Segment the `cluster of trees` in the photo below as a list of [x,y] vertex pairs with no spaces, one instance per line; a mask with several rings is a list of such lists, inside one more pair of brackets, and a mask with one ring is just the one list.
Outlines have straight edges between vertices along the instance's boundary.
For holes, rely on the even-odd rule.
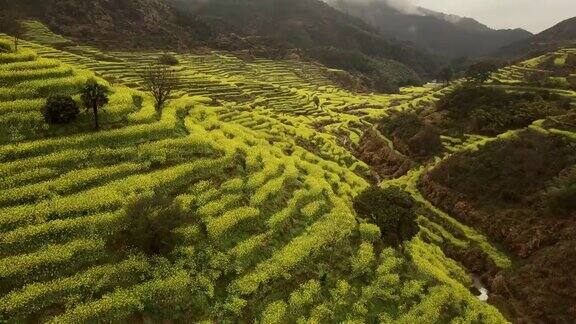
[[[79,106],[73,98],[69,96],[57,95],[48,97],[46,105],[43,108],[43,115],[47,124],[66,124],[76,119],[80,112]],[[94,119],[94,128],[98,131],[100,127],[99,120],[99,112],[109,101],[109,89],[103,85],[99,84],[95,79],[89,79],[80,91],[80,97],[84,108],[89,110],[93,113]]]
[[[144,82],[145,89],[152,94],[155,99],[155,108],[159,118],[163,107],[179,84],[179,80],[175,72],[169,67],[180,63],[174,55],[166,53],[159,57],[157,64],[151,64],[141,73],[141,77]],[[45,121],[49,124],[66,124],[71,122],[76,119],[80,112],[80,107],[72,97],[57,94],[49,97],[43,109],[43,114]],[[99,112],[109,101],[110,90],[93,79],[89,79],[80,91],[81,99],[84,108],[91,111],[94,117],[94,129],[100,130]],[[23,17],[17,12],[13,10],[3,10],[0,14],[0,32],[13,36],[13,51],[17,53],[19,46],[19,40],[24,32],[24,29],[21,23]],[[4,48],[0,48],[0,51],[9,51],[12,49]]]
[[[501,206],[515,206],[522,209],[530,209],[535,212],[539,210],[540,203],[549,208],[554,216],[573,215],[576,210],[576,171],[574,164],[576,160],[575,147],[571,140],[560,135],[547,135],[528,128],[520,132],[514,137],[500,139],[486,144],[482,149],[475,151],[464,151],[455,155],[439,165],[428,174],[431,180],[442,186],[460,194],[479,208],[488,210],[490,215]],[[538,218],[543,214],[538,212]]]
[[545,117],[562,113],[569,107],[569,102],[559,96],[547,92],[531,93],[509,93],[502,89],[464,85],[442,98],[437,105],[437,110],[447,112],[449,118],[468,131],[491,135],[498,134],[508,130],[525,127],[534,121]]
[[[158,118],[161,116],[162,109],[173,93],[179,84],[179,79],[174,71],[170,69],[168,65],[160,64],[151,64],[141,73],[141,77],[144,82],[145,89],[152,94],[155,100],[155,108]],[[53,95],[48,98],[43,110],[43,115],[46,122],[51,125],[68,124],[77,118],[80,113],[80,106],[71,96],[57,95]],[[89,79],[80,91],[80,97],[82,105],[85,109],[91,111],[94,121],[94,130],[100,130],[99,112],[109,103],[109,98],[110,90],[105,86],[99,83],[94,79]],[[134,98],[134,103],[137,107],[142,105],[142,97]],[[160,58],[159,62],[163,62]]]
[[465,69],[460,66],[452,65],[447,66],[440,70],[438,74],[438,79],[445,82],[449,84],[455,79],[460,77],[464,77],[468,82],[473,83],[483,83],[489,80],[492,73],[496,71],[498,67],[495,63],[487,61],[481,61],[470,65]]
[[400,112],[393,113],[382,121],[379,126],[379,130],[393,141],[395,149],[414,159],[422,161],[427,159],[441,152],[443,148],[439,130],[435,127],[421,118],[416,112]]
[[492,73],[498,69],[497,65],[491,62],[480,62],[473,64],[468,68],[466,72],[465,77],[469,82],[483,83],[489,80]]

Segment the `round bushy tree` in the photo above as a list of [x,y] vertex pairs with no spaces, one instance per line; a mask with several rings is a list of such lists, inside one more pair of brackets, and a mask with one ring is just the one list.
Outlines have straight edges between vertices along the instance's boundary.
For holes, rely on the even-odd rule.
[[177,239],[173,232],[175,228],[182,225],[186,218],[186,214],[179,205],[174,203],[170,197],[151,192],[147,192],[138,197],[130,198],[124,209],[125,215],[125,223],[123,227],[112,240],[110,245],[122,250],[135,250],[150,255],[165,255],[171,252],[175,246]]
[[380,228],[382,237],[387,244],[401,247],[403,242],[412,239],[418,232],[419,228],[416,221],[417,217],[417,203],[407,192],[397,187],[391,187],[384,189],[374,186],[365,190],[354,199],[354,208],[358,216],[375,224]]
[[109,92],[108,88],[103,85],[97,83],[97,81],[93,79],[89,79],[84,86],[81,91],[81,98],[84,105],[87,109],[91,109],[94,116],[95,129],[99,130],[100,127],[99,122],[99,110],[109,102],[108,96]]
[[466,72],[466,77],[470,82],[483,83],[490,79],[492,73],[496,71],[498,68],[494,63],[488,62],[479,62],[470,66]]
[[453,68],[454,67],[448,66],[446,67],[444,67],[438,74],[438,79],[442,81],[444,81],[448,84],[450,84],[454,77],[455,72]]
[[78,104],[69,96],[56,95],[48,98],[42,112],[46,123],[51,124],[67,124],[76,119],[80,112]]
[[159,57],[158,60],[159,63],[165,65],[174,66],[179,64],[179,59],[178,61],[177,57],[172,54],[168,53],[165,53]]

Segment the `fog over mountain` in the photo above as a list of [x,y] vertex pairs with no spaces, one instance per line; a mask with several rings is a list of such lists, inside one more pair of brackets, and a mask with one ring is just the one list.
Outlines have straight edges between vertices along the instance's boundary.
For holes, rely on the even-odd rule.
[[534,33],[538,33],[553,26],[559,22],[572,17],[576,14],[576,1],[572,0],[471,0],[464,1],[460,0],[402,0],[405,6],[417,6],[467,17],[472,17],[488,25],[493,28],[501,29],[514,28],[522,28],[530,31]]
[[422,7],[416,6],[417,1],[383,0],[324,0],[329,4],[341,11],[360,18],[379,29],[382,34],[404,41],[408,41],[424,49],[444,57],[453,58],[464,56],[473,57],[485,56],[504,46],[531,37],[531,33],[523,29],[499,30],[494,29],[474,19],[432,10]]
[[[576,1],[570,0],[509,0],[505,1],[497,0],[471,0],[467,1],[455,0],[350,0],[355,3],[364,4],[378,2],[385,2],[390,6],[407,14],[422,14],[420,9],[425,8],[433,10],[476,19],[495,29],[506,29],[523,28],[535,34],[549,28],[559,22],[572,17],[576,14]],[[541,13],[545,7],[546,14]],[[327,3],[335,0],[326,0]]]

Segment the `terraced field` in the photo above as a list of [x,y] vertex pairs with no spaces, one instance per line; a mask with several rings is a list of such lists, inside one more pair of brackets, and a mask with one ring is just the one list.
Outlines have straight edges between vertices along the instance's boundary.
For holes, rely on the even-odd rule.
[[[396,95],[356,94],[340,88],[331,82],[322,66],[298,61],[243,60],[226,53],[175,54],[181,63],[174,67],[183,82],[158,121],[155,117],[152,97],[144,93],[138,72],[163,53],[106,53],[90,47],[76,45],[35,22],[28,22],[28,39],[19,53],[0,55],[0,319],[10,321],[75,322],[161,320],[231,322],[235,321],[288,322],[470,322],[497,323],[506,321],[496,308],[481,301],[469,291],[473,279],[458,263],[443,254],[443,246],[478,249],[501,269],[511,266],[510,259],[481,234],[433,206],[420,195],[416,183],[427,167],[417,167],[401,178],[382,181],[381,186],[401,185],[430,210],[419,218],[420,234],[408,244],[404,253],[382,246],[371,234],[375,228],[357,221],[351,205],[352,198],[374,181],[371,168],[353,150],[368,131],[376,131],[376,122],[394,110],[411,110],[431,104],[450,89],[409,88]],[[179,241],[168,257],[148,256],[138,253],[119,253],[110,240],[128,226],[126,209],[136,198],[165,194],[187,214],[186,222],[174,231]],[[103,131],[89,131],[90,115],[85,113],[72,125],[55,129],[44,123],[40,110],[48,95],[62,92],[76,97],[81,84],[94,75],[114,91],[103,113]],[[471,135],[465,139],[444,138],[444,145],[452,151],[473,150],[494,139]],[[502,71],[501,77],[511,81],[520,67]],[[143,96],[143,106],[135,106],[132,96]]]
[[500,70],[492,76],[492,82],[496,84],[515,86],[532,86],[529,81],[534,74],[541,74],[546,84],[541,88],[547,88],[551,90],[555,90],[559,93],[572,94],[572,91],[562,91],[562,89],[566,90],[569,86],[566,78],[571,74],[575,74],[565,64],[566,59],[569,54],[576,54],[576,49],[562,49],[520,63],[515,65],[508,66]]

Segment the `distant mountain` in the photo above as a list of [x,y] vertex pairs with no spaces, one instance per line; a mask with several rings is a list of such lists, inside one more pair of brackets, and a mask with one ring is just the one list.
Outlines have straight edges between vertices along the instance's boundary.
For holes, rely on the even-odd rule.
[[570,46],[576,46],[576,17],[566,20],[548,29],[525,40],[517,42],[502,48],[497,52],[499,56],[510,57],[528,57],[535,56],[558,49],[558,48]]
[[453,58],[465,56],[472,57],[477,57],[489,54],[501,47],[517,41],[523,40],[531,36],[530,32],[522,29],[506,30],[495,30],[473,19],[450,15],[418,7],[410,8],[410,10],[403,10],[390,6],[386,0],[367,0],[363,1],[351,0],[325,0],[330,5],[344,12],[360,18],[379,29],[383,34],[392,36],[400,40],[409,41],[420,47],[446,57]]
[[[354,53],[377,59],[393,60],[409,67],[421,75],[432,75],[436,68],[435,58],[408,45],[383,36],[376,29],[360,19],[345,14],[331,7],[319,0],[192,0],[168,0],[176,7],[194,16],[201,17],[222,34],[222,32],[234,33],[243,37],[249,37],[252,42],[264,41],[276,47],[300,48],[316,52],[321,49],[333,48],[340,52],[344,51],[360,60]],[[230,46],[238,46],[236,42]]]

